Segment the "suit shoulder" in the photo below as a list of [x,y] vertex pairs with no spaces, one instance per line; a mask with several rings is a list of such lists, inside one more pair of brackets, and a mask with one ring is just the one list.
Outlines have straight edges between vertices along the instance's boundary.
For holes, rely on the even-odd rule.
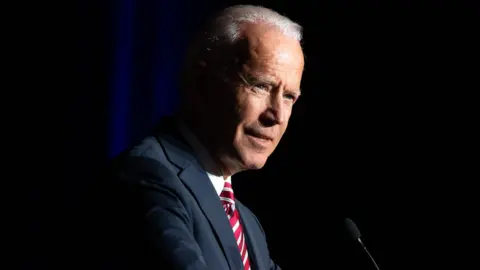
[[138,143],[132,146],[116,156],[111,160],[111,164],[113,167],[118,169],[123,167],[132,162],[138,162],[139,160],[143,160],[150,163],[160,163],[164,164],[169,163],[166,155],[165,150],[158,139],[154,135],[146,137]]
[[150,158],[155,160],[162,161],[165,157],[165,152],[163,148],[158,140],[155,136],[151,136],[144,138],[141,142],[131,148],[128,152],[128,156],[133,157],[141,157]]
[[142,140],[141,142],[120,154],[112,160],[110,167],[110,171],[115,178],[132,179],[140,177],[145,178],[152,178],[163,181],[176,176],[176,169],[168,160],[166,156],[165,151],[160,142],[153,136],[149,136]]

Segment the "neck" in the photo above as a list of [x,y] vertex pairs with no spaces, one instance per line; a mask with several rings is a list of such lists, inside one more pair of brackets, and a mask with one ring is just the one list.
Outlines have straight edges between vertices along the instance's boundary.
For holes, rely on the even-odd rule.
[[212,131],[212,128],[203,123],[198,120],[199,118],[191,114],[183,113],[176,114],[180,120],[186,125],[188,130],[192,133],[194,138],[189,138],[196,142],[188,141],[195,145],[194,149],[196,153],[200,159],[199,161],[207,172],[214,175],[221,176],[225,179],[232,175],[228,171],[226,167],[215,150],[215,146],[214,142],[215,138],[212,137],[208,131]]

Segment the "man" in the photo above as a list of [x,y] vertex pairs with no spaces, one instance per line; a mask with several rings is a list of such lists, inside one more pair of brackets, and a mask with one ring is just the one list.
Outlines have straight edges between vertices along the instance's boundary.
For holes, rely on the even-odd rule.
[[182,87],[182,104],[174,117],[168,117],[161,122],[153,135],[127,151],[114,161],[111,182],[106,187],[106,192],[110,194],[104,214],[110,221],[105,230],[109,232],[109,248],[105,248],[104,255],[122,259],[112,268],[191,269],[223,270],[228,269],[280,269],[270,258],[264,232],[258,220],[250,210],[235,198],[231,184],[231,176],[241,171],[262,168],[278,144],[287,127],[293,106],[299,97],[304,61],[301,45],[301,26],[269,9],[253,6],[235,6],[223,10],[194,41],[188,54]]

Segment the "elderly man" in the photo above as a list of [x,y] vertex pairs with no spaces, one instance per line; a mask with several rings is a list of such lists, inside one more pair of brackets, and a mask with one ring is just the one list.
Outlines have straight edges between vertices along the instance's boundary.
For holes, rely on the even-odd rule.
[[220,269],[280,269],[270,258],[265,235],[259,221],[251,211],[234,197],[231,182],[231,176],[241,171],[262,168],[278,144],[287,127],[293,106],[299,97],[304,61],[301,45],[301,29],[299,25],[271,10],[255,6],[234,6],[224,10],[214,18],[194,41],[187,55],[182,87],[182,103],[176,116],[164,118],[156,129],[155,133],[121,155],[114,162],[111,181],[108,185],[110,206],[106,212],[114,222],[110,228],[111,236],[110,243],[116,250],[104,251],[123,259],[118,262],[117,269],[132,267],[136,269],[143,268],[142,264],[150,269]]

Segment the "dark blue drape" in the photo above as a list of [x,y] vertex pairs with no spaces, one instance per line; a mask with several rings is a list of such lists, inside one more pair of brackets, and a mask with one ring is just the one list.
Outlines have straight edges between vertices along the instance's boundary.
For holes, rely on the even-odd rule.
[[178,72],[183,59],[184,50],[191,32],[195,30],[190,20],[198,20],[202,12],[208,5],[197,6],[193,3],[181,1],[145,1],[124,0],[113,2],[111,7],[112,13],[110,24],[111,30],[114,34],[111,43],[111,58],[107,66],[109,75],[108,119],[107,156],[109,158],[116,155],[137,140],[144,136],[160,117],[171,113],[175,108],[177,100],[177,84]]
[[136,6],[132,0],[118,1],[118,4],[112,25],[114,29],[114,36],[113,61],[110,63],[112,67],[111,82],[111,87],[109,96],[110,100],[109,117],[109,131],[108,135],[109,139],[109,154],[116,154],[119,148],[123,147],[127,144],[128,136],[128,123],[130,108],[132,81],[132,63],[134,56],[132,51],[134,42],[133,38],[134,34],[134,15]]

